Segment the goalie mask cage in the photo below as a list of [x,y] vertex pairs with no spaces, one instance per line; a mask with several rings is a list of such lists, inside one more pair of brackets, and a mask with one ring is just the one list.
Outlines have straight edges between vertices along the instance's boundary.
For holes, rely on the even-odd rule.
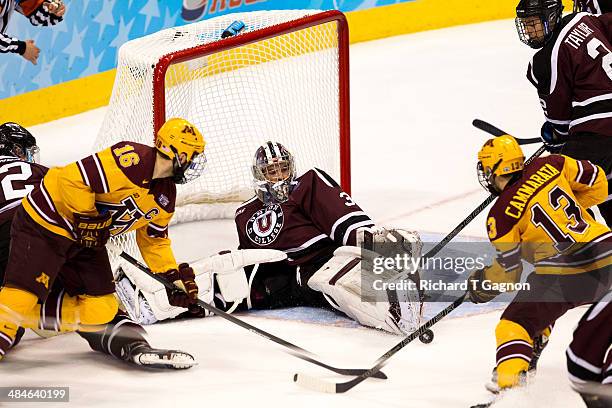
[[[268,140],[281,142],[294,154],[298,175],[312,167],[322,168],[340,182],[345,191],[350,192],[349,92],[348,26],[344,15],[338,11],[300,10],[279,10],[232,14],[165,30],[127,42],[120,48],[117,72],[110,104],[94,147],[98,151],[124,139],[152,145],[157,131],[166,120],[172,117],[182,117],[194,123],[201,131],[206,142],[207,168],[199,178],[185,185],[178,185],[176,221],[232,217],[238,204],[254,195],[251,167],[256,148]],[[245,22],[245,29],[236,36],[221,39],[222,32],[235,20]]]

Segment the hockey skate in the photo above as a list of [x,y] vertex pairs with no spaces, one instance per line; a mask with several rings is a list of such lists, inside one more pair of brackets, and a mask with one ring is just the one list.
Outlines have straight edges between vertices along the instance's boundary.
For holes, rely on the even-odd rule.
[[192,367],[197,364],[193,356],[183,351],[173,350],[155,349],[145,343],[137,343],[125,346],[123,359],[138,365],[151,368],[170,369],[187,369]]

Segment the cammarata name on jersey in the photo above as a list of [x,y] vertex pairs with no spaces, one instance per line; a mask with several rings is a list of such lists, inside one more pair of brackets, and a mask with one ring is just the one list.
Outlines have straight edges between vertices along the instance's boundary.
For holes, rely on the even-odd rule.
[[[462,282],[445,282],[441,280],[434,281],[423,279],[419,281],[419,289],[433,291],[468,291],[468,284],[472,284],[472,289],[476,290],[481,283],[481,289],[502,292],[502,293],[523,290],[529,291],[531,288],[530,283],[526,282],[508,283],[510,282],[494,282],[487,280],[478,281],[474,280]],[[377,290],[406,291],[410,291],[417,290],[416,283],[410,280],[404,280],[396,282],[386,282],[379,279],[373,281],[373,289]]]
[[520,219],[526,204],[534,193],[536,192],[538,188],[554,177],[561,173],[560,171],[548,163],[544,165],[537,171],[533,174],[520,186],[505,210],[505,214],[516,219]]

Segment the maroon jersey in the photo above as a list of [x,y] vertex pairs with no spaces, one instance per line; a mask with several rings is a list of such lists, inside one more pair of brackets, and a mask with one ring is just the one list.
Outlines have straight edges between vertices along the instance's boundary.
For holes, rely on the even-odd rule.
[[612,346],[612,292],[608,292],[599,302],[592,305],[584,314],[574,332],[572,341],[566,352],[568,371],[573,382],[589,381],[607,384],[612,384],[612,355],[609,351]]
[[612,137],[612,41],[612,13],[598,16],[585,13],[576,13],[564,17],[557,32],[545,46],[535,54],[528,67],[527,78],[537,89],[546,119],[554,125],[557,132],[563,135],[573,135],[579,133],[590,133]]
[[332,178],[321,170],[314,168],[297,179],[287,202],[263,204],[256,196],[242,204],[236,211],[235,220],[239,238],[239,249],[260,249],[264,248],[281,250],[288,254],[290,264],[301,265],[315,258],[319,253],[332,247],[356,244],[356,229],[360,227],[373,226],[374,224],[370,218]]
[[612,0],[574,0],[579,6],[581,11],[597,14],[601,14],[605,13],[612,12]]
[[16,210],[21,203],[22,199],[40,183],[48,170],[49,169],[41,165],[27,162],[11,156],[0,156],[0,224],[11,220]]

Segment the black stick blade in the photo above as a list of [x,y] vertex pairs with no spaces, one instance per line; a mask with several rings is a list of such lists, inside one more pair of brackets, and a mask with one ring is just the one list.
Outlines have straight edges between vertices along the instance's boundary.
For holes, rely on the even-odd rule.
[[473,126],[481,130],[497,137],[505,135],[509,134],[494,126],[489,123],[479,119],[474,119],[472,123]]

